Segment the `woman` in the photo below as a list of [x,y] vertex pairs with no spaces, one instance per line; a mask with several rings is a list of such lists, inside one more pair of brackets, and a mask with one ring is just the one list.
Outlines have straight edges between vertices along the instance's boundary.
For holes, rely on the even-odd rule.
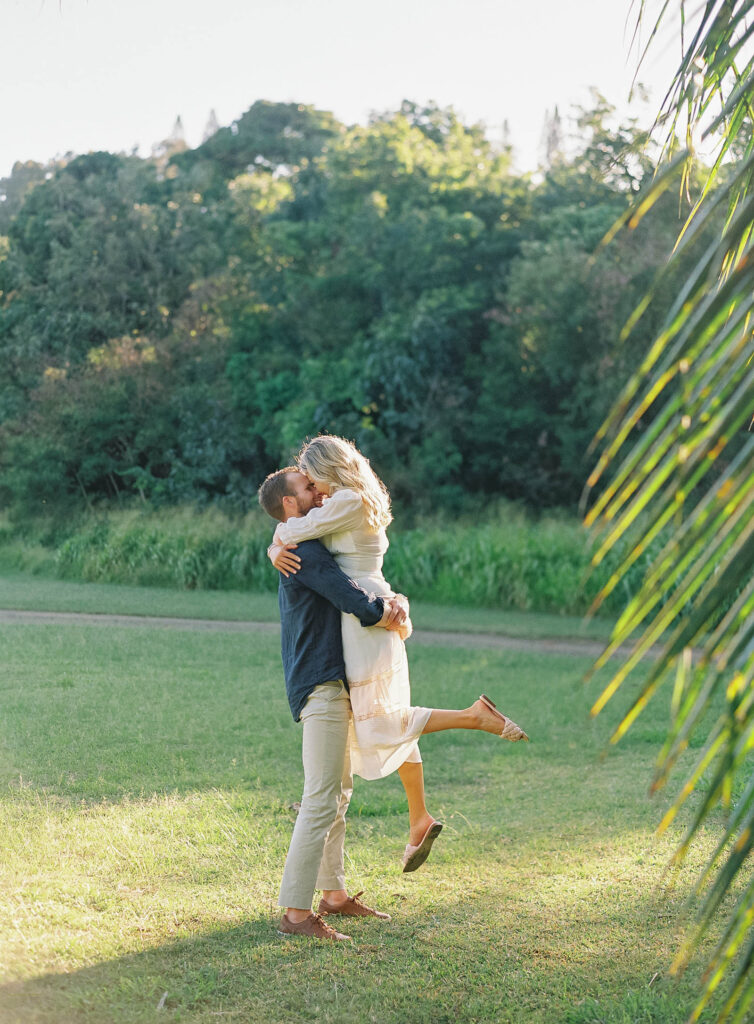
[[[467,710],[443,710],[412,706],[404,640],[411,632],[410,620],[400,633],[375,627],[365,629],[353,615],[342,614],[343,650],[353,715],[350,740],[352,771],[367,780],[383,777],[397,770],[407,795],[409,810],[409,842],[403,857],[403,871],[413,871],[423,863],[443,825],[430,815],[425,805],[422,764],[417,742],[420,735],[452,728],[479,729],[515,741],[529,738],[516,724],[496,710],[495,706],[484,694]],[[319,538],[333,554],[344,572],[367,591],[386,597],[394,596],[382,573],[383,556],[388,546],[385,530],[392,519],[388,492],[363,455],[349,441],[333,436],[320,436],[305,444],[298,457],[298,467],[325,497],[322,507],[311,509],[306,516],[278,524],[269,556],[278,570],[295,572],[296,556],[291,555],[291,547],[304,540]]]

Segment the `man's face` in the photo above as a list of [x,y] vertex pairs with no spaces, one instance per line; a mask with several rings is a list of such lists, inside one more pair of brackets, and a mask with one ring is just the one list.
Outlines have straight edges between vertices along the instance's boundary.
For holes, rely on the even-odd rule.
[[304,474],[296,472],[288,474],[288,481],[294,497],[299,515],[306,515],[311,508],[321,506],[322,502],[322,494],[316,489],[314,485]]

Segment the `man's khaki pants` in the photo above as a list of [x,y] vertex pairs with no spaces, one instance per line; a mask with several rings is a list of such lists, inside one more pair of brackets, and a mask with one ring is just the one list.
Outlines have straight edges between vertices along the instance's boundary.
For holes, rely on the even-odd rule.
[[341,680],[316,686],[300,714],[303,727],[302,755],[304,770],[304,790],[286,861],[279,897],[279,906],[303,909],[311,908],[315,889],[345,889],[344,854],[345,817],[353,789],[348,743],[349,720],[351,712],[349,696]]

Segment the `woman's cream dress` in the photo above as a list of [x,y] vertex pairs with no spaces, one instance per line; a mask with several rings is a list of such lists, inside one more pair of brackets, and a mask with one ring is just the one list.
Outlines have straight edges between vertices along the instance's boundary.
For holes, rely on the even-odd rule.
[[[343,613],[341,619],[344,658],[353,714],[350,745],[353,772],[366,779],[376,779],[392,773],[405,761],[421,762],[417,741],[430,717],[431,709],[411,706],[408,667],[404,643],[399,633],[378,627],[363,627],[354,615]],[[313,508],[307,515],[279,524],[275,532],[276,539],[284,544],[319,538],[333,554],[342,570],[369,593],[389,597],[394,595],[382,573],[383,556],[389,544],[383,528],[376,533],[367,528],[363,503],[355,490],[338,489],[318,508]]]

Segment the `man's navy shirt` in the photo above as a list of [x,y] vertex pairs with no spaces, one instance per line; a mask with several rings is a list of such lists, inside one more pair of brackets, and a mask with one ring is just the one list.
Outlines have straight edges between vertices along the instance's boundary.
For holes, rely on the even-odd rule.
[[298,572],[287,577],[280,574],[278,597],[281,620],[282,658],[288,698],[294,720],[299,721],[301,710],[315,687],[328,681],[341,679],[346,682],[341,630],[341,611],[355,614],[364,626],[374,626],[382,617],[384,609],[382,599],[368,594],[341,571],[333,557],[318,540],[300,542],[297,550],[301,563]]

